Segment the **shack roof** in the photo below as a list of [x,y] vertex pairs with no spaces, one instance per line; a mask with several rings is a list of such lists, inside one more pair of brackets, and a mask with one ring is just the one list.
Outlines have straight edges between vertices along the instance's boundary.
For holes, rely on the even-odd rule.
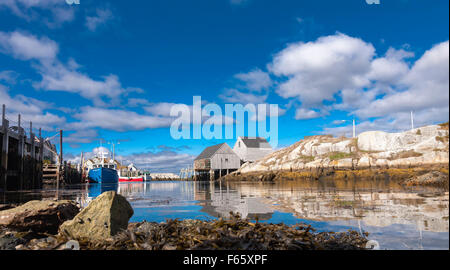
[[204,149],[201,153],[195,160],[206,159],[211,158],[225,143],[221,143],[223,144],[220,144],[208,147]]
[[244,144],[249,148],[272,148],[271,146],[265,138],[261,137],[240,137]]

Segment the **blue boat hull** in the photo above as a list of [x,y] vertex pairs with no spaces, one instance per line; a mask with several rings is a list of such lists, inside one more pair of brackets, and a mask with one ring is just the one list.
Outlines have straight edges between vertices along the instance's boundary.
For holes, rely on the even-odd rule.
[[88,176],[89,182],[93,183],[114,184],[118,183],[119,178],[116,170],[108,168],[96,168],[90,170]]
[[110,183],[112,184],[105,183],[101,184],[95,183],[90,183],[88,187],[88,197],[90,197],[94,198],[107,191],[115,191],[117,192],[119,184],[117,183]]

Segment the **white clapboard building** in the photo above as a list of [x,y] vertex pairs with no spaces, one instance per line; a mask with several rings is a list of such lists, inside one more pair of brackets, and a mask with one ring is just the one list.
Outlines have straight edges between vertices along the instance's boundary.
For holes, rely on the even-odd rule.
[[273,152],[273,150],[271,146],[265,138],[259,137],[238,137],[233,149],[236,154],[238,155],[243,162],[253,162],[260,159]]

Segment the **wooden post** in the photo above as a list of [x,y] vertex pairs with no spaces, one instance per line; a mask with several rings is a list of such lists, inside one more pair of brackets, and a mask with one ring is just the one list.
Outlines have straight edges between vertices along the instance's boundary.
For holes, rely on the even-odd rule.
[[39,188],[43,187],[42,186],[43,172],[43,154],[44,142],[42,136],[42,130],[40,127],[39,132],[39,178],[38,176],[39,184]]
[[58,168],[57,172],[58,172],[57,176],[56,187],[56,198],[58,201],[59,197],[59,183],[61,179],[61,171],[63,163],[63,153],[62,144],[63,138],[62,140],[63,132],[64,131],[60,130],[60,152],[59,157]]
[[20,159],[19,162],[19,190],[21,190],[23,189],[24,171],[24,140],[25,138],[24,133],[21,127],[21,116],[19,113],[18,118],[18,131],[19,135],[18,148],[18,154]]
[[8,190],[7,189],[7,181],[8,161],[8,156],[9,140],[8,136],[9,122],[6,118],[6,108],[5,104],[3,104],[2,109],[2,122],[3,138],[1,158],[1,177],[0,181],[2,181],[4,185],[4,191]]
[[32,187],[34,190],[35,186],[36,170],[36,161],[35,140],[34,135],[32,131],[32,123],[30,120],[30,136],[31,152],[32,174]]
[[81,156],[80,161],[81,162],[80,167],[80,183],[84,182],[81,180],[83,180],[84,164],[84,157],[83,152],[81,152]]
[[62,165],[63,161],[63,132],[64,131],[60,130],[60,162]]
[[64,161],[64,177],[63,179],[64,183],[68,183],[69,181],[69,173],[68,169],[69,170],[68,166],[67,161]]

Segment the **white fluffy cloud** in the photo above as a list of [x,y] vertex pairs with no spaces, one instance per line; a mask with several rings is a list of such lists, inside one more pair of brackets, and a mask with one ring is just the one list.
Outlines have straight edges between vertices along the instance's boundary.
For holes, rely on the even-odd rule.
[[[161,102],[159,103],[147,104],[144,108],[144,110],[151,114],[159,116],[162,116],[169,117],[170,115],[171,108],[176,105],[178,105],[175,103]],[[192,110],[192,106],[190,106],[191,111]]]
[[[375,89],[364,91],[360,90],[347,96],[354,96],[353,102],[344,99],[342,104],[337,104],[343,107],[345,103],[349,108],[355,108],[354,114],[358,116],[363,121],[357,124],[357,133],[372,130],[382,130],[398,132],[410,129],[410,111],[414,111],[414,118],[415,126],[421,126],[434,123],[448,121],[449,109],[449,41],[437,44],[423,54],[414,64],[411,68],[396,80],[399,90],[394,89],[377,100],[376,95],[382,92]],[[340,126],[327,128],[322,132],[337,135],[350,135],[352,130],[352,125]],[[376,118],[373,121],[365,120],[369,118]]]
[[33,35],[17,31],[8,33],[6,32],[0,32],[0,52],[10,54],[14,57],[18,59],[25,60],[29,60],[52,61],[55,59],[59,49],[58,45],[53,41],[45,37],[39,38]]
[[357,115],[364,118],[373,117],[384,117],[392,113],[427,110],[435,108],[448,108],[449,104],[449,42],[447,41],[437,45],[425,52],[423,56],[415,62],[413,66],[400,80],[400,84],[401,90],[390,93],[379,99],[374,99],[371,103],[366,106],[361,106],[356,112]]
[[15,15],[28,21],[39,21],[44,22],[47,26],[52,27],[57,27],[62,25],[63,23],[73,21],[75,17],[75,8],[69,5],[63,0],[0,0],[0,8],[7,8]]
[[67,65],[56,63],[52,65],[45,65],[40,67],[39,71],[42,77],[42,81],[34,83],[34,87],[40,89],[47,91],[61,91],[78,94],[83,97],[92,100],[97,105],[106,105],[104,99],[104,98],[108,98],[111,104],[117,104],[120,96],[132,90],[133,89],[123,88],[119,80],[118,76],[112,74],[105,76],[101,79],[94,79],[76,69],[71,68]]
[[93,129],[82,129],[68,135],[64,135],[64,142],[73,144],[84,143],[90,143],[94,141],[95,140],[99,139],[99,136],[97,131]]
[[397,83],[401,78],[407,74],[409,70],[409,65],[403,60],[414,56],[414,53],[403,50],[397,50],[393,48],[389,48],[384,57],[378,58],[372,61],[370,71],[367,75],[369,79],[374,81],[378,83],[390,84]]
[[302,108],[297,108],[295,114],[295,119],[297,120],[301,120],[312,119],[317,118],[321,116],[321,113],[314,110],[310,110]]
[[[25,33],[16,31],[14,32],[0,32],[0,52],[8,54],[17,59],[24,60],[29,60],[38,63],[31,65],[42,75],[42,80],[33,84],[34,87],[46,91],[61,91],[79,94],[83,97],[91,100],[97,105],[118,104],[120,97],[130,92],[141,91],[141,89],[129,87],[123,87],[120,82],[118,76],[111,74],[103,76],[101,79],[95,79],[80,71],[80,66],[71,58],[67,63],[63,63],[57,58],[59,47],[56,42],[46,37],[40,37]],[[104,98],[108,99],[105,102]]]
[[235,75],[234,77],[244,82],[244,87],[249,90],[251,91],[255,91],[259,92],[265,89],[267,89],[272,85],[272,81],[268,73],[261,71],[263,70],[257,69],[255,69],[247,73],[240,73]]
[[[328,114],[330,110],[343,110],[355,115],[364,121],[359,125],[363,129],[370,129],[375,123],[382,126],[386,130],[399,130],[408,126],[409,120],[404,126],[403,121],[408,118],[411,110],[415,112],[421,124],[427,124],[448,120],[449,94],[449,41],[443,42],[432,47],[414,62],[407,62],[416,55],[408,50],[391,48],[381,57],[376,56],[374,47],[361,39],[339,33],[323,37],[307,43],[300,42],[291,44],[274,56],[273,60],[268,66],[270,71],[282,81],[275,90],[282,98],[299,100],[302,105],[296,109],[295,119],[308,119],[320,117]],[[336,127],[329,130],[340,131],[349,127]],[[376,117],[376,121],[363,120]]]
[[82,108],[80,112],[76,113],[73,117],[81,121],[79,122],[75,122],[68,125],[71,129],[79,130],[83,128],[92,128],[96,127],[110,130],[119,131],[141,130],[149,128],[169,127],[173,119],[170,118],[139,114],[133,111],[99,108],[87,106]]
[[17,79],[19,76],[19,74],[13,71],[9,70],[4,70],[6,71],[0,71],[0,81],[3,81],[11,85],[11,84],[15,84]]
[[[7,118],[13,121],[17,121],[18,114],[21,114],[22,122],[22,126],[28,127],[30,121],[33,122],[33,126],[36,128],[41,128],[48,131],[53,130],[64,125],[66,121],[65,117],[62,117],[45,111],[50,108],[51,108],[51,104],[32,98],[21,95],[11,96],[7,87],[0,84],[0,105],[5,103],[7,110]],[[11,125],[15,125],[13,122]]]
[[[173,120],[178,117],[171,116],[171,111],[174,106],[178,106],[180,105],[184,107],[189,111],[189,115],[185,115],[183,119],[185,123],[201,124],[210,125],[216,124],[221,125],[228,125],[234,123],[234,119],[229,117],[224,116],[223,113],[219,115],[212,115],[212,113],[206,111],[202,104],[198,104],[200,109],[197,113],[202,116],[198,122],[196,118],[195,120],[193,114],[198,107],[197,106],[175,103],[161,102],[159,103],[155,103],[149,104],[143,109],[147,112],[153,115],[161,117],[169,118]],[[207,104],[205,101],[205,105]]]
[[96,31],[99,26],[103,25],[112,19],[113,19],[113,15],[110,9],[102,9],[98,8],[100,9],[96,9],[96,13],[92,16],[88,16],[87,15],[85,24],[87,28],[91,31]]
[[245,105],[246,104],[260,104],[264,103],[267,99],[267,94],[262,95],[242,92],[236,89],[227,89],[223,94],[219,95],[220,98],[226,102],[233,103],[237,103]]
[[319,38],[317,41],[305,43],[301,42],[292,44],[274,56],[273,62],[269,65],[269,69],[276,75],[286,77],[286,81],[280,84],[276,91],[282,98],[298,98],[304,107],[320,107],[324,100],[334,101],[334,94],[343,89],[347,89],[360,88],[369,85],[369,81],[365,75],[370,69],[371,61],[375,53],[374,47],[360,39],[351,37],[338,33],[338,34]]

